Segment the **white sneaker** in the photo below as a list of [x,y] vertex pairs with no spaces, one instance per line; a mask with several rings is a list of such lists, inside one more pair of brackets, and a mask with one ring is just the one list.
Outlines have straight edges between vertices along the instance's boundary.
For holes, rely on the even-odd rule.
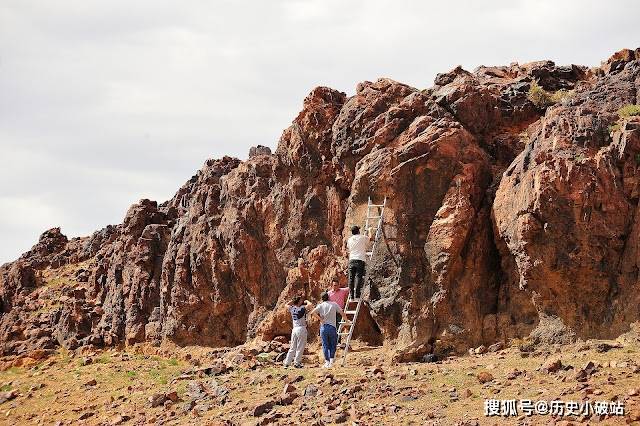
[[329,361],[325,361],[324,366],[323,364],[322,368],[328,368],[329,366]]
[[335,361],[335,360],[333,357],[331,360],[330,358],[329,364],[328,362],[327,368],[331,368],[333,365]]

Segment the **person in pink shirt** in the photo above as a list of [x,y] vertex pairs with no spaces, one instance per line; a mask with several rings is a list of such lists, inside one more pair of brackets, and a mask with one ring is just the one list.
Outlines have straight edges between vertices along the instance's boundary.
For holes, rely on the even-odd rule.
[[[331,288],[328,292],[329,297],[329,301],[335,302],[342,310],[344,310],[349,291],[349,287],[340,287],[338,279],[334,277]],[[342,319],[340,314],[336,314],[337,316],[337,321],[336,323],[338,327]],[[340,340],[340,336],[338,336],[338,340]]]

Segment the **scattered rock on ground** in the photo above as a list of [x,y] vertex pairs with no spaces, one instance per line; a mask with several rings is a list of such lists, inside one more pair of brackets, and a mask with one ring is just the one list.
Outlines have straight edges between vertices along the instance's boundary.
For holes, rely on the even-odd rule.
[[558,359],[550,359],[544,363],[542,367],[542,371],[549,373],[553,373],[558,371],[563,367],[562,362]]
[[252,411],[252,416],[257,417],[259,417],[268,412],[271,411],[274,406],[275,405],[273,401],[267,401],[257,405]]
[[482,354],[486,353],[487,349],[484,345],[481,345],[474,349],[474,353],[477,354]]
[[498,342],[491,345],[487,348],[487,351],[491,353],[496,352],[504,348],[504,344],[502,342]]
[[13,390],[2,392],[0,392],[0,404],[4,403],[13,399],[17,397],[18,393],[19,392],[15,389]]
[[492,374],[487,371],[482,371],[477,374],[477,378],[479,382],[483,384],[491,381],[495,379],[494,378]]
[[164,404],[164,403],[167,399],[165,394],[163,393],[156,393],[156,394],[149,396],[148,399],[149,403],[152,408],[157,407]]

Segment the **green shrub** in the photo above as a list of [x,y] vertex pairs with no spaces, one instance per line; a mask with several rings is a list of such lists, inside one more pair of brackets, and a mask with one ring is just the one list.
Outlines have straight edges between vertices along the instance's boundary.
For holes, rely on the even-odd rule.
[[640,116],[640,105],[629,104],[621,108],[617,111],[618,116],[622,118],[627,118],[633,116]]
[[[640,116],[640,105],[628,104],[618,109],[617,114],[620,119],[628,118],[634,116]],[[621,130],[621,126],[619,122],[615,122],[615,123],[609,126],[608,129],[610,133]]]
[[528,94],[528,98],[536,107],[541,108],[545,108],[553,104],[552,95],[540,86],[537,81],[532,81],[530,87]]
[[551,95],[551,100],[555,103],[559,103],[565,100],[569,100],[570,99],[575,95],[575,91],[571,90],[561,89]]
[[537,81],[532,81],[530,87],[528,94],[528,99],[537,107],[543,109],[555,104],[571,98],[574,96],[575,92],[572,90],[561,89],[552,93],[547,91],[541,87]]

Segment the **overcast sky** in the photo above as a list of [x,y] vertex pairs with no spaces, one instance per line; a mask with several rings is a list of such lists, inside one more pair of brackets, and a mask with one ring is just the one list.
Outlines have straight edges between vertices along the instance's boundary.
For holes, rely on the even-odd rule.
[[550,59],[562,64],[597,65],[618,49],[640,47],[639,0],[609,2],[577,0],[567,1],[331,1],[90,1],[51,1],[1,0],[0,5],[0,263],[14,259],[31,247],[44,230],[59,225],[69,237],[86,235],[106,225],[121,222],[128,207],[142,197],[164,201],[209,158],[230,155],[246,158],[249,147],[260,143],[274,148],[280,135],[301,108],[303,98],[314,86],[325,85],[353,94],[357,82],[385,76],[423,89],[432,85],[435,74],[461,64],[466,68]]

